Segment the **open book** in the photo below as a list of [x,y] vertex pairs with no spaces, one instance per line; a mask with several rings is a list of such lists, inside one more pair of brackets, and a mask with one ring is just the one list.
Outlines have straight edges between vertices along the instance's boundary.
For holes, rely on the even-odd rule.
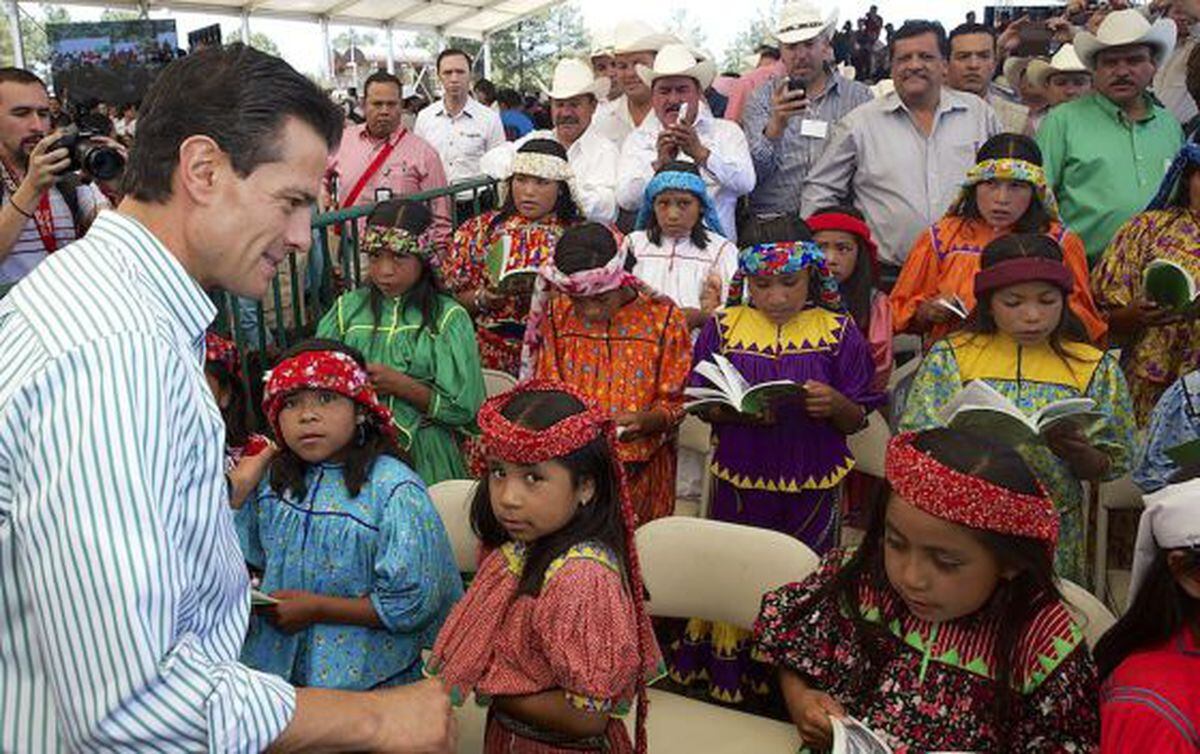
[[863,722],[855,718],[848,716],[844,718],[831,717],[833,739],[832,754],[891,754],[893,750],[879,735]]
[[251,589],[250,593],[251,603],[251,607],[279,604],[279,600],[257,589]]
[[941,297],[933,299],[932,303],[949,311],[961,319],[966,320],[969,316],[970,312],[965,303],[956,293],[949,298]]
[[538,272],[537,267],[524,264],[512,257],[512,236],[504,234],[489,247],[486,262],[489,279],[492,285],[501,291],[515,291],[532,288]]
[[1200,465],[1200,439],[1195,439],[1169,448],[1164,451],[1168,458],[1175,464],[1180,467],[1195,466]]
[[1050,404],[1031,415],[1027,415],[1013,402],[982,380],[973,380],[955,395],[942,411],[940,419],[946,426],[988,437],[1009,445],[1017,445],[1038,441],[1048,429],[1062,421],[1074,421],[1085,433],[1096,422],[1103,419],[1104,414],[1095,410],[1096,403],[1090,398],[1068,398]]
[[1162,259],[1155,259],[1148,264],[1143,272],[1143,287],[1145,298],[1163,307],[1179,310],[1198,309],[1196,282],[1190,273],[1177,263]]
[[803,396],[803,387],[794,381],[782,380],[761,383],[751,386],[733,364],[722,354],[714,353],[709,361],[703,361],[695,366],[695,371],[707,379],[714,387],[685,387],[685,395],[691,399],[684,404],[686,410],[692,411],[702,408],[726,405],[743,414],[762,414],[776,400],[783,397],[799,398]]

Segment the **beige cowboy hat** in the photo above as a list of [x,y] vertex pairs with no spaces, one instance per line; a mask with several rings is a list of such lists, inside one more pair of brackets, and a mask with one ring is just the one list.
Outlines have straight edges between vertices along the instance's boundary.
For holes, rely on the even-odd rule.
[[579,95],[590,94],[602,101],[606,98],[612,81],[606,77],[596,78],[589,64],[574,58],[564,58],[557,63],[554,70],[551,88],[542,90],[550,99],[565,100]]
[[1015,92],[1019,90],[1021,77],[1026,74],[1028,68],[1034,59],[1029,57],[1015,56],[1011,56],[1005,60],[1002,72],[1002,77],[1007,87]]
[[666,45],[679,43],[679,39],[673,35],[656,31],[646,23],[639,20],[626,20],[618,23],[613,31],[613,50],[614,54],[650,51],[658,52]]
[[615,37],[615,30],[611,27],[604,27],[595,31],[592,36],[589,58],[612,56],[614,51]]
[[838,14],[836,8],[827,13],[806,0],[797,0],[782,7],[779,20],[774,30],[774,35],[780,44],[793,44],[813,39],[832,28],[836,23]]
[[1173,50],[1176,42],[1176,27],[1173,21],[1164,17],[1151,24],[1139,10],[1129,9],[1108,13],[1094,34],[1088,31],[1080,31],[1074,38],[1075,51],[1083,65],[1090,71],[1095,70],[1095,58],[1098,53],[1106,49],[1144,44],[1152,48],[1156,65],[1160,67]]
[[1060,73],[1091,73],[1079,58],[1072,44],[1064,44],[1048,62],[1039,58],[1031,62],[1027,68],[1026,75],[1036,87],[1044,87],[1052,75]]
[[677,76],[694,78],[698,82],[701,90],[706,90],[711,84],[716,75],[716,65],[712,60],[692,51],[688,46],[676,43],[664,46],[656,55],[653,67],[638,64],[636,68],[637,74],[646,85],[652,87],[655,80],[665,77]]

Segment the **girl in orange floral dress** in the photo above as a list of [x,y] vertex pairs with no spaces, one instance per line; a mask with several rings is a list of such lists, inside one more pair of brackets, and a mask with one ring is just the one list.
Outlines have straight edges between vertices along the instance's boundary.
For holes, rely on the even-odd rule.
[[605,226],[589,223],[565,231],[556,248],[553,264],[544,267],[531,306],[522,376],[563,381],[576,387],[611,415],[618,428],[618,454],[629,475],[639,524],[671,514],[674,508],[677,459],[676,428],[683,417],[683,389],[691,367],[691,342],[684,313],[673,301],[649,292],[631,272],[634,261]]
[[[490,472],[471,505],[471,520],[487,554],[471,587],[452,612],[436,641],[426,672],[444,679],[457,705],[473,690],[477,701],[489,705],[484,754],[567,754],[575,752],[645,752],[645,684],[662,674],[662,661],[643,603],[643,589],[633,535],[633,512],[623,469],[615,454],[616,428],[607,414],[565,384],[535,381],[485,402],[478,418]],[[636,699],[638,711],[635,747],[618,716]]]

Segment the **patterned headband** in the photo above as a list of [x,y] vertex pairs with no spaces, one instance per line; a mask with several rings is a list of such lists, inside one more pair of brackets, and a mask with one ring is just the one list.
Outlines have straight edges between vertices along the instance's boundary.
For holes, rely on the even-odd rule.
[[886,478],[894,491],[910,504],[938,518],[973,528],[1009,535],[1023,536],[1044,541],[1052,548],[1056,545],[1059,531],[1059,517],[1052,500],[1039,481],[1039,495],[1028,495],[1014,492],[980,478],[954,470],[916,448],[912,443],[918,434],[910,432],[897,435],[889,441],[885,463]]
[[697,196],[703,206],[702,221],[710,230],[720,235],[724,234],[716,208],[709,194],[704,180],[696,174],[682,171],[666,171],[658,173],[648,182],[644,191],[642,204],[639,210],[635,227],[641,231],[648,226],[655,198],[664,191],[670,190],[687,191]]
[[968,189],[981,183],[991,181],[1011,181],[1027,183],[1034,187],[1035,192],[1043,207],[1052,220],[1056,221],[1060,218],[1057,201],[1046,180],[1043,168],[1031,162],[1014,158],[1003,158],[981,161],[968,170],[963,189],[955,206],[961,207],[966,198]]
[[327,390],[346,397],[366,409],[368,416],[381,432],[394,440],[397,435],[390,410],[380,403],[366,371],[350,355],[337,351],[304,351],[283,361],[265,375],[263,406],[278,441],[283,439],[278,417],[286,397],[300,390]]
[[1015,284],[1033,281],[1045,281],[1058,287],[1066,294],[1070,294],[1074,286],[1074,280],[1070,271],[1063,263],[1050,259],[1035,257],[1021,257],[1002,261],[977,273],[974,280],[974,290],[977,301],[986,293]]
[[1147,210],[1160,210],[1168,207],[1176,192],[1177,186],[1184,171],[1189,164],[1200,164],[1200,145],[1189,143],[1182,148],[1173,161],[1162,181],[1156,194],[1147,207]]
[[240,376],[240,360],[236,344],[212,332],[206,332],[205,338],[206,354],[206,362],[221,364],[229,374],[236,377]]
[[430,256],[433,250],[431,246],[422,246],[420,240],[404,229],[392,226],[368,225],[364,231],[360,243],[360,250],[369,255],[373,255],[386,251],[398,255],[409,255],[424,258]]
[[547,180],[559,181],[565,184],[572,199],[577,207],[582,207],[580,196],[573,170],[567,161],[557,156],[538,152],[528,152],[516,151],[509,169],[508,180],[501,181],[497,187],[499,202],[503,205],[506,201],[511,188],[511,177],[517,174],[529,175]]
[[535,370],[543,339],[541,333],[550,299],[550,289],[572,296],[591,296],[606,293],[622,287],[641,287],[641,281],[626,270],[629,254],[627,245],[618,243],[618,252],[602,267],[584,270],[569,274],[562,273],[551,259],[540,268],[531,299],[530,311],[523,340],[520,370],[521,380],[531,379]]
[[729,306],[739,305],[744,301],[745,278],[753,276],[779,276],[797,273],[810,268],[813,272],[813,280],[819,288],[820,303],[824,307],[841,311],[842,303],[837,280],[828,272],[823,251],[813,241],[798,241],[758,244],[739,251],[738,270],[731,283],[728,299]]

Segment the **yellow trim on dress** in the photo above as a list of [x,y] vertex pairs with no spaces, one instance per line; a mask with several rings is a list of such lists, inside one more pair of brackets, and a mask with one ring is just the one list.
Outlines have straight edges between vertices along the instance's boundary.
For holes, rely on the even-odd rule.
[[948,337],[963,383],[976,379],[1011,380],[1019,378],[1024,381],[1073,387],[1081,394],[1085,394],[1104,353],[1089,345],[1073,342],[1063,342],[1063,349],[1070,357],[1069,361],[1058,354],[1046,343],[1035,346],[1021,346],[1009,336],[1002,334],[957,333]]
[[747,306],[737,306],[718,312],[716,316],[724,352],[743,352],[766,356],[775,356],[830,351],[839,345],[849,317],[817,307],[806,309],[782,326],[778,326],[758,310]]
[[714,475],[740,489],[754,489],[772,492],[797,493],[807,490],[818,489],[828,489],[836,486],[856,464],[853,455],[847,455],[842,462],[821,478],[811,476],[800,482],[794,479],[768,479],[740,474],[722,465],[718,462],[713,462],[710,468]]

